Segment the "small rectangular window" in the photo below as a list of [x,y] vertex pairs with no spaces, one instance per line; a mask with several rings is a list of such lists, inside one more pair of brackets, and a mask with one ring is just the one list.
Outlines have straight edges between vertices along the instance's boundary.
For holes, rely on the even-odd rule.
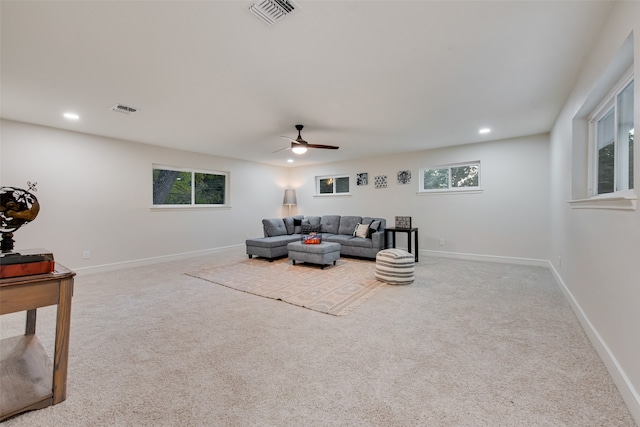
[[215,172],[187,170],[153,165],[153,206],[228,206],[228,172]]
[[420,169],[420,192],[455,191],[474,190],[480,189],[480,162],[472,162],[468,163],[442,166]]
[[334,176],[316,177],[316,195],[348,195],[350,190],[350,186],[349,177],[341,175],[339,176]]

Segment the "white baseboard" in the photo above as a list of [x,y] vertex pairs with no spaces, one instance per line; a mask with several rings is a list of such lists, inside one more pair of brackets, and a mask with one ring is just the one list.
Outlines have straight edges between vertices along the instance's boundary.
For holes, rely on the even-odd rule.
[[564,282],[562,278],[551,262],[546,260],[497,256],[448,252],[428,250],[420,250],[420,255],[468,260],[504,263],[545,267],[550,269],[555,279],[586,334],[608,371],[636,422],[640,425],[640,395],[633,385],[628,377],[607,345],[588,318]]
[[628,377],[607,345],[586,315],[571,292],[567,287],[562,278],[551,262],[547,260],[548,266],[560,288],[582,326],[590,341],[603,362],[617,387],[620,393],[636,422],[640,425],[640,395],[633,385]]
[[70,268],[72,270],[76,272],[79,276],[87,274],[99,273],[123,269],[150,265],[159,263],[186,259],[227,250],[238,248],[245,248],[244,242],[243,244],[208,249],[204,250],[181,253],[156,257],[140,259],[109,264],[86,267]]
[[548,267],[548,260],[500,256],[460,253],[429,250],[420,250],[420,255],[424,255],[438,257],[457,259],[476,261],[503,263],[521,265],[528,265],[533,266]]

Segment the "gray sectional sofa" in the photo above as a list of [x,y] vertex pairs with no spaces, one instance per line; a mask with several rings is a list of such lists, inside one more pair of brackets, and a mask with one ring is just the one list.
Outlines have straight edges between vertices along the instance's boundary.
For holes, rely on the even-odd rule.
[[[287,243],[301,240],[303,232],[316,231],[322,235],[322,241],[340,243],[342,248],[339,255],[375,259],[377,252],[385,248],[384,231],[387,221],[383,218],[332,215],[316,216],[306,216],[298,215],[284,218],[263,219],[264,238],[246,239],[246,252],[249,257],[258,256],[273,259],[288,255]],[[358,224],[364,224],[371,225],[366,237],[356,237],[354,233]]]

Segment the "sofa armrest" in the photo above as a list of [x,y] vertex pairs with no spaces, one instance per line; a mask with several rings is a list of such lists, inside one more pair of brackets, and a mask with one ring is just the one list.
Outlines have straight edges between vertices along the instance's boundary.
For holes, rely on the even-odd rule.
[[384,230],[379,230],[372,234],[371,236],[373,244],[373,247],[380,248],[385,248],[385,241],[384,243],[385,238],[385,234]]

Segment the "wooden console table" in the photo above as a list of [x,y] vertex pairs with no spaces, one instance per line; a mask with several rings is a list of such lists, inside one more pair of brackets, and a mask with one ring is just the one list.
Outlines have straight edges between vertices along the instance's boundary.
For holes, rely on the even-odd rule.
[[[66,399],[67,372],[68,360],[71,305],[75,273],[56,262],[56,270],[52,273],[0,279],[0,315],[26,310],[26,320],[25,335],[2,339],[0,343],[0,421],[19,413],[58,404]],[[35,334],[36,326],[36,308],[57,305],[57,315],[53,363],[46,354],[42,345]]]

